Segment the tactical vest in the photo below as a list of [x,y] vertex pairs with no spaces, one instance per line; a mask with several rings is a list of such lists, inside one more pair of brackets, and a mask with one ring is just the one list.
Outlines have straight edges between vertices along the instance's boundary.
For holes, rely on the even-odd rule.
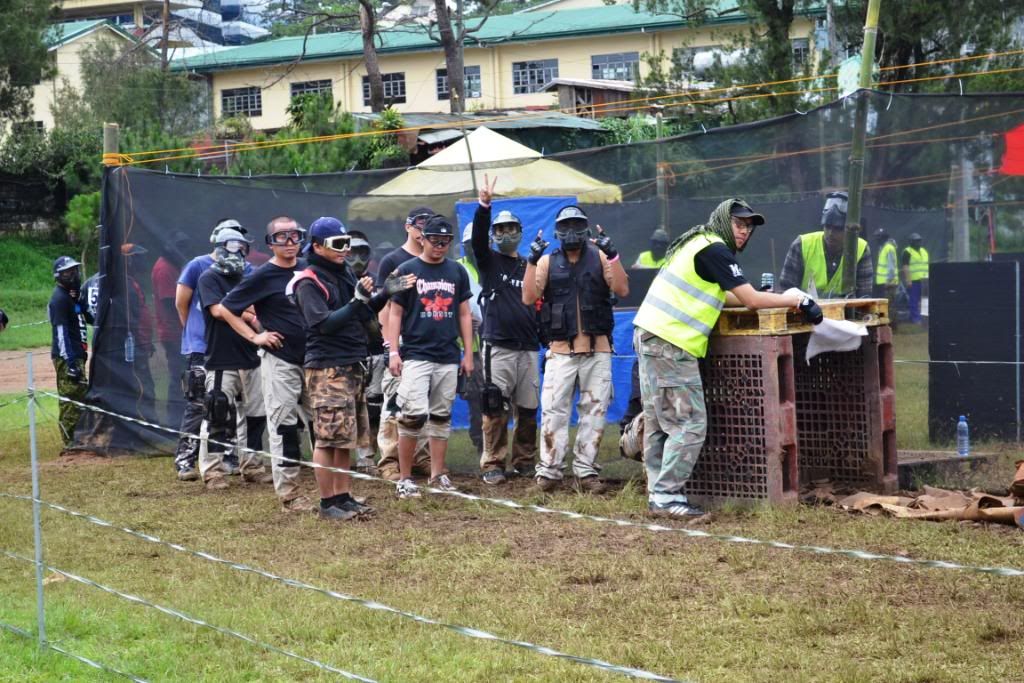
[[903,250],[909,257],[909,277],[912,282],[928,279],[929,275],[929,256],[927,250],[923,247],[918,249],[908,246]]
[[[818,293],[823,299],[827,293],[841,295],[843,291],[842,274],[844,269],[843,264],[843,257],[840,258],[838,266],[832,276],[828,278],[828,271],[824,248],[824,234],[821,230],[816,232],[804,234],[800,236],[804,266],[804,272],[801,287],[805,292],[808,288],[812,276]],[[863,238],[857,238],[857,259],[858,263],[867,249],[867,243]],[[851,291],[855,289],[855,283],[850,283]]]
[[682,349],[697,359],[706,356],[709,337],[724,305],[726,293],[716,282],[709,282],[696,273],[695,262],[696,254],[710,245],[725,242],[716,235],[700,233],[687,241],[676,251],[668,265],[662,269],[654,280],[634,319],[635,325]]
[[896,246],[894,242],[889,239],[881,248],[877,257],[875,281],[876,285],[896,285],[898,282],[898,276],[896,262]]
[[[611,291],[605,280],[599,250],[585,243],[576,264],[570,263],[562,249],[555,250],[549,257],[548,281],[544,291],[544,302],[541,313],[541,325],[548,341],[571,341],[580,333],[592,336],[610,336],[614,325]],[[577,302],[581,319],[577,320]]]

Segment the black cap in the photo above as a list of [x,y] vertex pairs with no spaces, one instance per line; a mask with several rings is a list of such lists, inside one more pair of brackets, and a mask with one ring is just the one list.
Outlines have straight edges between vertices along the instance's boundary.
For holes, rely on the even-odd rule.
[[436,213],[432,208],[425,206],[419,206],[412,209],[408,214],[406,222],[411,224],[417,217],[425,216],[429,218],[430,217],[436,215]]
[[433,215],[427,222],[422,231],[424,236],[442,235],[443,236],[454,236],[455,231],[450,221],[444,215]]
[[765,220],[763,216],[753,211],[749,206],[742,204],[734,203],[730,210],[730,215],[734,217],[743,218],[751,218],[754,226],[759,226],[764,224]]

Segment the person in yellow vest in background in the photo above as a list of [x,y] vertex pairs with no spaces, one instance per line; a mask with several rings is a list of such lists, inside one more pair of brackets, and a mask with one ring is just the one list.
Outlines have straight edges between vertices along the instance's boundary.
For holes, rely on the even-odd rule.
[[899,271],[897,249],[897,244],[884,228],[879,228],[874,232],[873,237],[877,253],[875,272],[875,280],[874,297],[879,298],[888,298],[892,303],[899,285]]
[[[472,295],[469,301],[473,324],[473,353],[474,367],[481,368],[479,331],[482,321],[482,315],[478,300],[481,290],[479,271],[474,263],[471,240],[472,232],[472,221],[464,226],[462,237],[462,257],[456,260],[465,268],[469,276]],[[470,420],[469,431],[471,440],[479,457],[483,452],[482,409],[483,372],[475,372],[467,378],[463,397],[469,408]]]
[[809,321],[817,325],[823,317],[820,307],[810,298],[795,292],[779,294],[758,291],[746,280],[735,256],[748,244],[756,226],[765,224],[764,218],[741,199],[732,198],[720,203],[704,225],[696,226],[677,239],[668,250],[668,262],[654,280],[635,317],[633,343],[638,361],[644,421],[643,456],[647,477],[649,514],[684,519],[705,514],[688,500],[683,490],[691,475],[703,445],[707,427],[706,405],[698,363],[708,352],[709,338],[724,305],[752,308],[799,307]]
[[655,269],[660,268],[665,265],[666,261],[665,255],[669,242],[669,238],[668,234],[664,229],[658,228],[652,234],[649,241],[650,249],[641,253],[635,262],[631,267],[633,269]]
[[927,290],[929,274],[929,255],[927,250],[923,247],[921,234],[914,232],[909,237],[910,245],[904,248],[900,258],[900,262],[904,283],[908,291],[909,305],[909,322],[917,324],[922,322],[921,308],[922,298],[928,294]]
[[[847,213],[847,192],[831,192],[827,196],[823,210],[821,223],[823,230],[800,235],[791,245],[787,253],[779,283],[783,291],[794,286],[808,292],[812,281],[820,298],[840,298],[847,296],[842,281],[844,236]],[[857,248],[856,282],[853,294],[858,297],[871,297],[874,272],[870,249],[864,239],[858,237]]]

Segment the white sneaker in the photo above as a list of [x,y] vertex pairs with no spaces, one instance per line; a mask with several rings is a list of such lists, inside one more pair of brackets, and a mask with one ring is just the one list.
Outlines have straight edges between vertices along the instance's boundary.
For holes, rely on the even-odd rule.
[[398,482],[397,489],[398,498],[403,499],[420,498],[421,494],[418,486],[414,483],[412,479],[403,479]]
[[431,486],[447,492],[455,492],[459,490],[452,482],[447,474],[443,474],[431,480],[427,484]]

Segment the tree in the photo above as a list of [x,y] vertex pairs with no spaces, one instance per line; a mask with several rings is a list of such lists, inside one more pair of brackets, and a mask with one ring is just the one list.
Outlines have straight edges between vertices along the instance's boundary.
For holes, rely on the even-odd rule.
[[385,104],[383,82],[374,41],[376,36],[376,11],[372,4],[371,0],[359,0],[359,15],[365,65],[369,84],[370,103],[371,111],[380,112],[384,110]]
[[0,120],[19,120],[27,118],[31,111],[32,88],[36,83],[53,75],[55,66],[50,59],[44,36],[54,15],[54,3],[50,0],[0,0],[0,54]]
[[457,0],[456,19],[454,26],[446,0],[434,0],[436,17],[427,28],[428,36],[442,46],[445,55],[446,71],[448,77],[450,112],[461,113],[465,110],[465,86],[463,48],[467,37],[481,30],[493,10],[500,4],[499,0],[480,0],[476,4],[477,9],[472,27],[467,27],[463,14],[463,0]]

